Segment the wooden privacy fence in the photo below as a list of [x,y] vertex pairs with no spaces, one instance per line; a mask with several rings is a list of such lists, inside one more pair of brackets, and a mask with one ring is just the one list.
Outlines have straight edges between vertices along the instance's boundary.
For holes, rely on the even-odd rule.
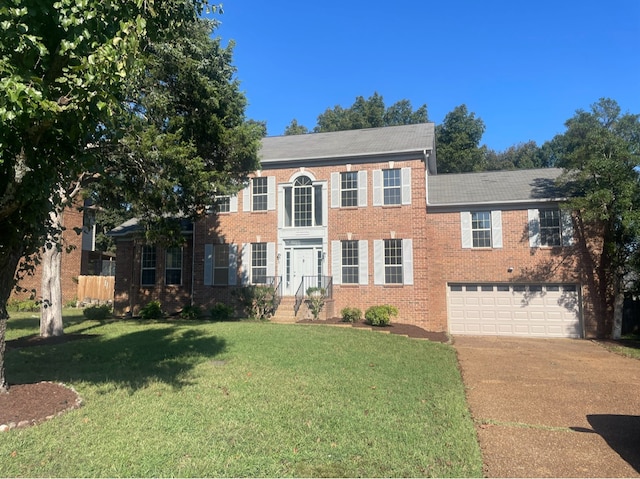
[[80,275],[78,279],[77,297],[80,302],[88,303],[95,302],[113,302],[114,296],[114,292],[115,276],[84,276]]

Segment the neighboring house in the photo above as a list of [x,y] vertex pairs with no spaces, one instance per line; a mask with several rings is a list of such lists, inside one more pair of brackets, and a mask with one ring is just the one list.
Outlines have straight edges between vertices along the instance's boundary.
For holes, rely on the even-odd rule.
[[[61,287],[63,303],[68,303],[77,301],[79,276],[84,275],[113,275],[115,263],[113,255],[96,251],[95,246],[95,224],[93,210],[89,207],[82,208],[82,199],[78,201],[64,210],[62,224],[64,228],[62,235],[62,242],[63,252],[61,262]],[[41,295],[41,275],[40,268],[36,265],[32,273],[24,275],[17,285],[26,291],[14,291],[9,300],[39,299]]]
[[391,304],[400,309],[397,321],[411,323],[433,331],[448,331],[455,334],[496,334],[579,337],[592,334],[591,322],[583,320],[583,288],[567,261],[554,269],[548,265],[572,249],[569,223],[557,209],[563,198],[553,189],[553,181],[560,171],[551,169],[436,176],[433,123],[415,125],[264,138],[260,154],[262,170],[253,173],[246,188],[233,197],[215,198],[216,213],[184,227],[185,245],[167,248],[146,244],[137,233],[137,223],[134,219],[111,231],[117,242],[115,313],[136,315],[149,300],[158,299],[169,314],[193,303],[207,309],[217,302],[232,302],[231,291],[246,284],[275,284],[284,298],[276,314],[280,315],[294,308],[288,299],[304,293],[308,286],[323,286],[331,295],[326,314],[339,316],[341,308]]

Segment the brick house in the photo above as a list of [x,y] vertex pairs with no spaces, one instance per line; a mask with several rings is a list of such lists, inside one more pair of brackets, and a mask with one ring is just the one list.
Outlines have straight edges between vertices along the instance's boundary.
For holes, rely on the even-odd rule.
[[[232,290],[246,284],[276,284],[283,297],[276,316],[293,321],[294,298],[311,286],[322,286],[331,293],[325,314],[337,317],[343,307],[357,307],[364,311],[371,305],[392,304],[400,310],[397,321],[411,323],[432,331],[448,331],[458,334],[502,334],[581,337],[591,332],[583,320],[581,283],[568,266],[554,276],[534,275],[529,269],[544,266],[546,260],[569,248],[570,231],[557,206],[562,200],[551,187],[559,171],[552,169],[437,176],[433,123],[395,127],[263,138],[260,156],[262,169],[251,175],[248,186],[233,197],[215,198],[217,212],[184,227],[184,246],[167,248],[146,244],[136,235],[137,225],[135,219],[111,231],[117,242],[115,313],[135,315],[151,299],[160,300],[166,312],[177,312],[189,303],[208,308],[218,302],[230,303]],[[489,317],[489,299],[472,295],[474,286],[477,293],[493,291],[494,326],[488,326],[472,319]],[[510,300],[508,314],[502,311],[506,298]]]

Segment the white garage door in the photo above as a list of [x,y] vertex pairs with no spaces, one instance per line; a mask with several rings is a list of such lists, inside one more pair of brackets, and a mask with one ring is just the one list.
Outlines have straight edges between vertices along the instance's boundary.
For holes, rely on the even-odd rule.
[[449,330],[451,334],[470,335],[492,335],[578,338],[582,336],[580,317],[580,299],[577,285],[543,284],[520,285],[508,284],[465,284],[448,284],[448,314]]

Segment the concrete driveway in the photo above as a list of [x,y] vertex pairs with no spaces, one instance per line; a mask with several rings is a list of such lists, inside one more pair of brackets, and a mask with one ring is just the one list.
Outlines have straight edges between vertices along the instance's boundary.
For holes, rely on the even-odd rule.
[[484,461],[484,472],[486,477],[640,477],[640,361],[619,356],[588,340],[532,339],[458,336],[452,341],[457,351],[468,400],[475,421]]

